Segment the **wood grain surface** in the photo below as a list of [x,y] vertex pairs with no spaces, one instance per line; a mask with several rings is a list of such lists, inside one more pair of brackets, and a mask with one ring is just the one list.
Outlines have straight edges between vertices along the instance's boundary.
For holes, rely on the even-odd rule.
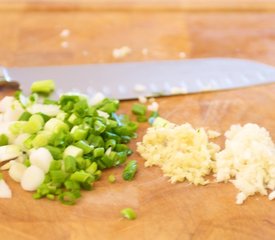
[[[21,239],[67,239],[71,240],[94,239],[162,239],[166,240],[205,239],[245,239],[249,240],[262,239],[275,239],[275,203],[262,196],[257,195],[250,198],[241,207],[235,204],[236,189],[230,184],[212,184],[196,187],[186,183],[171,185],[158,168],[143,168],[144,161],[135,152],[131,158],[139,161],[139,170],[134,182],[124,182],[121,178],[122,168],[111,169],[104,173],[92,192],[85,192],[77,205],[68,207],[56,202],[45,200],[33,200],[30,193],[23,191],[18,185],[7,178],[13,192],[13,198],[9,200],[0,199],[0,239],[6,240]],[[51,65],[112,62],[123,61],[140,61],[170,59],[179,59],[182,51],[188,58],[209,57],[213,56],[247,58],[261,61],[275,66],[275,12],[209,12],[133,11],[52,11],[10,10],[0,12],[0,64],[7,66],[20,66]],[[239,90],[160,98],[156,100],[160,103],[160,112],[163,117],[178,123],[190,122],[196,127],[203,126],[224,132],[231,124],[251,122],[257,123],[267,128],[275,141],[275,116],[274,111],[275,93],[275,83],[264,86],[247,88]],[[125,45],[132,48],[132,54],[120,60],[112,58],[112,49]],[[131,207],[136,210],[138,217],[135,221],[128,221],[120,217],[120,210],[125,207]],[[133,150],[137,141],[140,141],[148,126],[144,123],[139,130],[139,138],[131,143]],[[133,101],[121,102],[121,111],[129,113]],[[114,173],[118,180],[116,184],[109,184],[107,178],[110,173]],[[62,38],[59,33],[64,29],[69,29],[71,33],[67,38]],[[148,55],[141,54],[144,48],[148,49]],[[67,49],[62,47],[64,40],[68,45]]]
[[275,8],[275,0],[190,0],[141,0],[64,0],[0,0],[0,8],[9,9],[25,10],[36,9],[45,9],[78,10],[96,10],[100,9],[111,10],[127,10],[131,9],[142,10],[175,10],[198,11],[211,11],[215,10],[226,11],[230,11],[234,10],[239,11],[273,11]]

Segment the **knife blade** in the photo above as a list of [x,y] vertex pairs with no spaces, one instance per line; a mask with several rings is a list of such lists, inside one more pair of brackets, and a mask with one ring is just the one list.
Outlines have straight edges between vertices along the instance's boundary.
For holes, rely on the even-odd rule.
[[120,63],[59,66],[29,67],[19,67],[3,68],[2,71],[3,78],[7,81],[17,80],[20,84],[21,88],[24,92],[28,93],[32,82],[39,80],[50,79],[55,80],[57,94],[68,92],[80,92],[91,96],[98,92],[102,92],[106,96],[123,100],[126,99],[134,99],[140,96],[151,96],[162,95],[166,96],[175,94],[188,93],[195,93],[205,91],[210,91],[225,90],[275,82],[275,68],[265,64],[249,60],[225,58],[208,58],[204,59],[195,59],[168,61],[144,62]]

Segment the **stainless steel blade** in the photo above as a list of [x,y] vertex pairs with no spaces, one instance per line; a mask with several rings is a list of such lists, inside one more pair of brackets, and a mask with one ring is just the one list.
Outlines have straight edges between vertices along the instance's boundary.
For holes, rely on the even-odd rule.
[[[80,92],[91,96],[97,92],[103,92],[106,96],[119,99],[133,99],[139,96],[152,96],[157,94],[166,95],[177,93],[177,90],[186,90],[187,93],[194,93],[204,91],[208,91],[223,90],[267,83],[275,82],[275,68],[261,63],[247,60],[219,58],[209,58],[207,59],[196,59],[172,61],[144,62],[105,64],[77,65],[69,66],[26,67],[16,67],[7,69],[5,73],[5,78],[9,80],[13,79],[18,80],[24,91],[28,92],[32,82],[45,79],[51,79],[55,80],[57,87],[57,93],[68,92]],[[144,91],[136,91],[141,90],[144,86]]]

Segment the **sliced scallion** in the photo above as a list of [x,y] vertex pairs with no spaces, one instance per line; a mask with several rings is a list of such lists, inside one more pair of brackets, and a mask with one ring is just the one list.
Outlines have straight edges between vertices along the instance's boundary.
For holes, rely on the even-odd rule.
[[[34,157],[30,158],[31,154],[41,148],[46,149],[51,159],[47,166],[47,171],[44,171],[44,181],[37,189],[33,197],[37,199],[45,197],[51,200],[59,199],[63,204],[74,204],[79,197],[81,190],[91,190],[93,187],[93,183],[101,177],[103,169],[117,166],[123,164],[132,152],[126,144],[133,138],[136,137],[137,123],[132,122],[127,114],[116,114],[119,107],[119,100],[104,98],[90,106],[88,97],[80,94],[64,94],[56,101],[39,95],[36,93],[49,94],[54,88],[54,83],[50,80],[35,82],[31,89],[33,93],[28,97],[23,96],[21,92],[16,94],[16,98],[23,110],[19,118],[10,125],[9,130],[16,139],[23,151],[24,165],[32,168],[33,162],[40,163],[40,157],[37,155],[34,162]],[[10,139],[4,134],[0,134],[0,145],[4,146],[8,144]],[[141,119],[144,114],[144,107],[136,107],[134,111]],[[115,181],[115,177],[110,174],[109,179],[110,183]]]
[[133,105],[132,108],[132,112],[133,114],[141,116],[141,115],[145,115],[147,110],[147,107],[146,106],[142,104],[137,103]]
[[126,166],[123,171],[123,175],[122,175],[124,180],[129,181],[133,180],[134,177],[137,171],[137,161],[133,160],[131,160],[131,162],[130,160]]
[[8,137],[4,134],[0,134],[0,146],[8,145]]
[[131,208],[126,208],[122,210],[121,209],[121,213],[123,217],[127,219],[132,220],[136,219],[137,216],[135,211]]
[[53,81],[54,80],[40,80],[42,81],[37,81],[32,84],[31,87],[31,91],[34,92],[48,94],[54,90],[55,89],[55,85]]
[[116,179],[116,178],[112,173],[110,176],[109,174],[108,181],[111,183],[115,183]]

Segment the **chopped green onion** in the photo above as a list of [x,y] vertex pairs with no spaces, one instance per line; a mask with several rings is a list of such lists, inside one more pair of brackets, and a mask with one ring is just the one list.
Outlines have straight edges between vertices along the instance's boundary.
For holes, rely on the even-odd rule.
[[73,129],[72,127],[71,134],[72,136],[75,141],[84,140],[86,139],[88,132],[88,130],[83,129],[77,126],[76,125]]
[[67,180],[64,184],[66,189],[69,190],[80,190],[81,188],[79,182],[71,180]]
[[25,140],[23,144],[24,144],[24,145],[27,149],[31,149],[32,147],[32,142],[35,137],[35,135],[31,135],[30,137]]
[[31,196],[35,199],[41,199],[43,196],[39,193],[35,192],[37,193],[35,193]]
[[[51,176],[48,174],[46,174],[45,177],[44,182],[45,184],[49,184],[53,182],[51,180]],[[61,168],[61,167],[58,169],[50,169],[50,171],[53,170],[60,170]],[[57,185],[61,185],[59,184],[57,184],[53,183],[53,184],[57,186]],[[41,184],[40,188],[42,186]]]
[[94,174],[97,170],[97,166],[96,162],[94,162],[86,169],[86,173],[87,172],[91,174]]
[[82,189],[90,191],[92,189],[93,185],[90,183],[85,183],[87,182],[83,183],[80,184]]
[[74,105],[74,112],[79,116],[85,116],[87,112],[89,107],[88,104],[87,99],[82,97],[82,99],[81,99],[76,103]]
[[115,165],[115,163],[114,165],[115,161],[114,158],[111,157],[107,155],[104,155],[101,159],[101,160],[106,167],[109,168]]
[[94,128],[96,132],[101,133],[105,131],[106,127],[106,125],[100,121],[98,120],[97,119],[94,123]]
[[76,199],[80,196],[72,192],[65,192],[61,193],[58,197],[58,198],[63,204],[68,205],[74,205],[76,203]]
[[119,103],[117,100],[113,100],[105,98],[99,105],[99,110],[107,113],[112,113],[116,111],[118,109]]
[[101,135],[105,138],[103,139],[113,139],[118,143],[122,142],[121,141],[121,137],[117,134],[116,134],[112,132],[106,131]]
[[118,123],[114,120],[108,119],[106,123],[107,123],[108,128],[111,128],[109,129],[114,128],[118,126]]
[[105,144],[105,147],[107,150],[110,146],[113,150],[116,146],[116,140],[112,139],[108,139],[110,140],[107,140]]
[[87,181],[91,176],[90,174],[85,172],[86,171],[81,170],[81,171],[74,172],[70,177],[70,180],[72,180],[83,183]]
[[131,137],[129,136],[122,136],[121,141],[123,143],[129,143],[131,139]]
[[32,146],[35,148],[43,147],[47,145],[51,136],[51,134],[49,132],[45,131],[43,132],[41,132],[36,135],[32,141]]
[[60,112],[56,115],[56,119],[63,121],[66,119],[67,115],[67,113],[60,111],[62,112]]
[[55,147],[58,147],[63,148],[69,145],[73,142],[73,140],[70,134],[63,130],[56,132],[52,134],[51,138],[49,140],[49,145],[51,145]]
[[51,194],[47,194],[46,197],[50,200],[55,200],[55,195]]
[[50,105],[58,105],[58,101],[57,101],[50,99],[44,99],[43,104]]
[[53,81],[54,80],[41,80],[43,81],[38,81],[34,82],[31,86],[31,91],[34,92],[48,94],[53,91],[54,91],[55,87],[55,85]]
[[87,169],[86,168],[86,160],[82,157],[77,157],[76,160],[77,164],[77,168],[81,170]]
[[44,123],[44,118],[39,114],[35,114],[31,116],[28,121],[31,122],[39,122],[43,127]]
[[72,173],[76,171],[76,159],[74,157],[70,156],[66,156],[64,159],[64,167],[66,172],[70,172]]
[[132,137],[134,132],[136,131],[138,127],[137,123],[131,122],[123,126],[118,127],[115,129],[114,130],[116,134],[123,136],[127,136]]
[[49,171],[57,170],[61,170],[62,165],[62,161],[55,160],[51,162],[50,166]]
[[29,122],[26,122],[26,123],[23,127],[22,129],[24,133],[27,133],[32,134],[36,133],[42,128],[41,124],[37,122],[33,123]]
[[27,105],[28,100],[22,93],[22,91],[16,91],[14,95],[15,99],[19,101],[19,102],[23,108]]
[[100,147],[99,148],[95,148],[93,152],[93,155],[95,158],[100,157],[104,155],[104,148]]
[[32,115],[32,114],[26,111],[22,113],[18,120],[21,121],[28,121],[29,119]]
[[18,121],[14,122],[11,126],[10,124],[9,130],[12,134],[17,135],[21,133],[22,132],[22,128],[26,125],[26,122],[24,121]]
[[[9,130],[19,140],[23,142],[24,158],[26,158],[23,163],[26,166],[30,166],[29,155],[32,149],[43,147],[47,149],[53,157],[43,182],[38,188],[33,197],[37,199],[42,198],[47,198],[51,200],[58,199],[65,204],[74,204],[79,197],[81,190],[91,190],[95,182],[101,177],[103,169],[117,166],[123,164],[132,152],[125,143],[136,137],[137,123],[132,122],[127,114],[116,114],[119,107],[119,101],[106,98],[96,104],[90,106],[88,97],[83,95],[71,94],[65,94],[60,97],[58,101],[52,100],[39,95],[36,93],[49,94],[54,88],[54,83],[50,80],[36,82],[32,86],[33,95],[25,97],[20,93],[17,94],[16,98],[25,110],[19,118],[19,120],[10,125]],[[0,135],[0,145],[6,145],[9,141],[8,137],[4,134]],[[47,115],[39,113],[41,105],[41,112],[47,113],[55,109],[54,114]],[[110,175],[108,179],[111,183],[115,181],[115,175]],[[138,118],[142,118],[141,112],[139,108]],[[49,111],[42,111],[44,107],[49,109]]]
[[106,163],[102,163],[104,162],[100,159],[98,161],[97,159],[97,164],[99,169],[102,170],[106,168],[108,167],[104,164]]
[[81,157],[82,157],[83,153],[83,149],[80,148],[72,145],[71,145],[67,147],[64,151],[63,155],[64,157],[69,156],[76,157],[74,158]]
[[119,165],[123,164],[126,160],[127,159],[127,155],[128,155],[126,151],[122,151],[124,152],[117,152],[117,161],[115,163],[116,166]]
[[49,146],[46,146],[44,147],[48,149],[55,160],[58,160],[62,158],[62,153],[63,153],[61,149],[57,147],[51,146],[47,145]]
[[24,133],[34,134],[34,133],[38,132],[42,128],[44,124],[44,120],[42,116],[38,114],[34,114],[36,115],[32,115],[23,127],[22,129]]
[[140,122],[147,122],[148,119],[147,118],[145,115],[138,115],[137,117],[137,121]]
[[32,166],[31,165],[30,160],[29,159],[25,159],[23,163],[26,167]]
[[4,134],[0,134],[0,146],[8,145],[8,137]]
[[121,209],[121,213],[123,217],[127,219],[132,220],[136,219],[136,212],[131,208],[126,208],[122,210]]
[[116,151],[118,152],[125,151],[129,150],[129,147],[127,145],[123,144],[117,144],[115,148]]
[[52,118],[48,121],[47,121],[44,127],[44,131],[45,130],[53,132],[58,133],[61,131],[68,131],[69,128],[67,124],[66,124],[61,120],[56,118]]
[[3,175],[4,174],[0,173],[0,182],[3,178]]
[[88,140],[89,144],[93,145],[96,149],[98,147],[102,147],[106,144],[105,143],[102,137],[101,136],[97,136],[92,134],[92,135],[89,136]]
[[39,115],[43,118],[45,124],[48,120],[50,120],[51,117],[43,113],[40,112],[36,114]]
[[145,115],[147,110],[147,107],[145,105],[136,103],[136,105],[135,103],[132,107],[132,113],[136,115]]
[[124,180],[127,181],[129,181],[133,180],[134,177],[137,171],[137,161],[133,160],[131,160],[131,162],[130,160],[126,166],[123,171],[123,175],[122,175]]
[[48,186],[46,185],[48,184],[43,183],[45,184],[40,185],[38,189],[37,188],[37,193],[41,195],[41,196],[45,196],[50,193],[50,190]]
[[51,178],[53,183],[59,184],[64,183],[66,179],[68,176],[68,174],[61,170],[53,170],[49,172]]
[[84,159],[85,163],[85,168],[83,168],[84,170],[88,168],[92,163],[92,161],[93,160],[89,159],[93,157],[89,156],[89,158],[86,158]]
[[73,115],[72,113],[68,119],[68,122],[74,125],[76,125],[81,124],[83,120],[81,120],[83,119],[77,116],[77,115],[73,113]]
[[102,171],[101,170],[97,170],[94,175],[95,176],[95,180],[101,179],[100,178],[102,174]]
[[89,145],[86,141],[82,140],[79,141],[74,144],[76,147],[77,147],[82,149],[84,154],[87,154],[93,151],[94,148],[93,145]]
[[108,180],[110,183],[114,183],[116,180],[115,176],[112,174],[110,176],[109,174]]

